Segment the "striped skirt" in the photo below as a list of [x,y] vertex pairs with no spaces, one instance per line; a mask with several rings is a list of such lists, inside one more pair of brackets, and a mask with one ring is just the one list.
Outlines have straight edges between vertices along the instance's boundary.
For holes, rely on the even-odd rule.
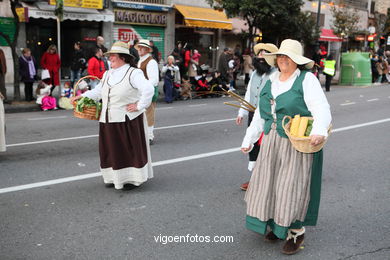
[[264,135],[258,158],[250,180],[249,187],[244,199],[247,203],[247,214],[250,219],[255,219],[268,224],[270,220],[278,226],[288,228],[294,223],[304,221],[307,213],[310,199],[310,188],[312,172],[313,154],[307,154],[296,151],[291,144],[288,138],[280,137],[277,133],[273,126],[268,135]]

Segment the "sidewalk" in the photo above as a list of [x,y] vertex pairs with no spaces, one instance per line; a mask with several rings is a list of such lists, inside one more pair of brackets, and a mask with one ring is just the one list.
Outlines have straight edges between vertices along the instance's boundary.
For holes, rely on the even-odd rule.
[[[30,102],[24,101],[13,101],[14,97],[14,89],[13,84],[6,84],[7,92],[8,99],[13,102],[10,104],[4,104],[5,112],[6,113],[29,112],[37,111],[41,111],[39,105],[35,103],[35,101]],[[246,88],[243,80],[238,78],[237,82],[236,91],[239,95],[245,95]],[[163,102],[164,95],[163,88],[163,81],[160,81],[159,86],[159,91],[160,93],[158,102]],[[24,84],[20,82],[20,88],[21,100],[24,100]],[[338,70],[335,76],[332,81],[332,85],[338,85]],[[57,87],[54,91],[53,95],[57,98],[60,96],[60,91]],[[321,74],[320,81],[322,86],[326,85],[325,84],[325,76]],[[33,87],[33,93],[36,97],[35,91],[37,84],[36,82]],[[66,80],[61,80],[61,86],[65,81]],[[340,87],[348,87],[346,86],[337,86]]]

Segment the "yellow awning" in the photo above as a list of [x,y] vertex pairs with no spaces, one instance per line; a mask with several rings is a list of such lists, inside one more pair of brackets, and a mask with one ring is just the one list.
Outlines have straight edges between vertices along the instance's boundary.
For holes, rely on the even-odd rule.
[[184,16],[184,20],[186,25],[192,27],[201,27],[219,29],[223,29],[232,30],[232,22],[229,20],[224,12],[215,10],[210,8],[195,7],[191,6],[179,5],[175,5],[175,8]]

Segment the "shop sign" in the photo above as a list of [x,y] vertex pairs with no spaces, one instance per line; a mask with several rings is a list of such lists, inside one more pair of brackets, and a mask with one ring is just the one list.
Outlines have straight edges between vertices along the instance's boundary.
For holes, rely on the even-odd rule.
[[116,9],[115,11],[114,9],[115,17],[115,22],[117,23],[130,24],[138,24],[160,26],[166,26],[167,20],[167,16],[165,13],[149,12],[144,12],[133,10],[122,10]]
[[[16,31],[16,27],[14,18],[2,17],[0,17],[0,31],[5,34],[8,35],[11,41],[11,43],[14,39],[15,31]],[[3,37],[0,37],[0,46],[9,46],[8,44]]]
[[355,35],[355,40],[358,41],[364,41],[365,40],[365,36],[363,35],[357,35],[356,37]]
[[[79,7],[86,8],[99,9],[103,9],[103,0],[63,0],[63,5],[69,7]],[[52,5],[56,5],[56,0],[49,0],[49,4]]]
[[15,8],[15,10],[18,16],[19,20],[19,22],[29,22],[28,12],[28,8],[26,7],[22,7],[18,8]]
[[112,1],[113,7],[115,8],[134,9],[142,10],[155,11],[162,11],[167,12],[171,10],[172,8],[167,6],[149,5],[132,3],[130,2],[120,2]]

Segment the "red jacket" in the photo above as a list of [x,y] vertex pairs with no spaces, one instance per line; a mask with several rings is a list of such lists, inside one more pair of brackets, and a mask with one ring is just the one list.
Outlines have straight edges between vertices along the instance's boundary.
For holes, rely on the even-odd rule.
[[49,71],[51,78],[51,83],[52,83],[56,86],[60,85],[59,72],[59,70],[61,66],[61,62],[58,54],[56,53],[50,54],[52,53],[45,52],[42,57],[41,60],[41,67],[44,69],[50,70]]
[[100,79],[101,79],[105,71],[104,61],[102,59],[98,59],[98,58],[94,56],[88,60],[88,74],[91,75],[98,77]]
[[191,54],[189,50],[186,50],[184,54],[184,66],[187,68],[189,65],[189,63],[191,59]]

